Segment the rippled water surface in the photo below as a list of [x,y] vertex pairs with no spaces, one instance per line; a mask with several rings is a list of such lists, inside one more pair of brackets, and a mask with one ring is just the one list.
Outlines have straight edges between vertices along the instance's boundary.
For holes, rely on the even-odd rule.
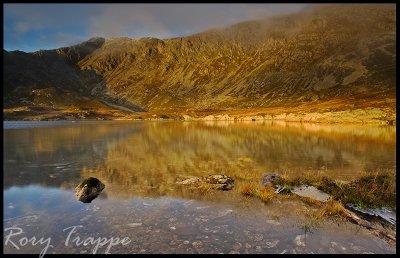
[[[50,239],[52,247],[48,248],[47,253],[91,253],[95,244],[80,245],[72,240],[104,237],[112,239],[128,237],[130,241],[127,245],[117,244],[109,249],[110,253],[359,253],[367,252],[392,253],[397,250],[377,237],[373,237],[364,229],[347,222],[336,223],[326,220],[316,227],[305,231],[307,207],[300,201],[292,199],[286,201],[274,200],[267,204],[241,195],[238,190],[242,181],[251,177],[257,181],[265,171],[283,174],[322,173],[339,180],[348,181],[365,172],[381,169],[392,169],[396,167],[395,143],[396,128],[392,126],[336,125],[323,125],[292,123],[282,123],[180,122],[158,122],[98,121],[75,122],[65,121],[61,122],[4,122],[3,146],[4,190],[4,237],[10,236],[4,249],[5,253],[39,253],[47,244],[27,244],[23,246],[17,241],[24,237]],[[178,177],[208,175],[225,174],[236,179],[234,190],[201,193],[175,184]],[[73,189],[85,178],[91,176],[100,179],[106,186],[101,195],[88,205],[77,201]],[[97,253],[104,253],[107,245],[98,248]],[[17,234],[19,228],[25,232]]]

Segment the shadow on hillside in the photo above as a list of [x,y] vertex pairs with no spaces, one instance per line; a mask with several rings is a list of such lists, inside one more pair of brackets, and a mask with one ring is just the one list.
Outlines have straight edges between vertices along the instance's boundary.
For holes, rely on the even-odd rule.
[[3,108],[9,108],[18,107],[22,105],[33,105],[34,94],[32,94],[34,89],[42,89],[54,87],[64,93],[71,91],[81,96],[108,102],[113,105],[125,107],[138,112],[142,112],[146,110],[127,100],[121,99],[110,94],[104,77],[92,70],[87,69],[81,70],[77,64],[87,56],[103,46],[105,42],[105,38],[93,38],[74,46],[61,48],[53,50],[42,50],[30,53],[19,51],[3,52],[4,77],[3,78]]

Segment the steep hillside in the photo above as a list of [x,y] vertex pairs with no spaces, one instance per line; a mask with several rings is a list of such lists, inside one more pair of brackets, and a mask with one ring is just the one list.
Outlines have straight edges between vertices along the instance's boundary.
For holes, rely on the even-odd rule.
[[295,112],[297,107],[302,106],[305,112],[319,106],[331,111],[373,108],[390,108],[392,114],[395,107],[396,79],[396,15],[395,5],[364,4],[346,5],[320,5],[297,14],[269,19],[243,22],[227,28],[212,30],[190,36],[163,40],[152,38],[133,39],[125,38],[104,39],[95,38],[76,46],[32,53],[14,52],[4,52],[5,75],[3,93],[4,106],[9,108],[25,105],[36,105],[49,106],[49,102],[35,103],[35,89],[58,88],[62,97],[64,91],[71,91],[80,96],[98,100],[102,103],[123,106],[136,111],[143,110],[154,112],[161,110],[234,110],[269,108],[281,108]]

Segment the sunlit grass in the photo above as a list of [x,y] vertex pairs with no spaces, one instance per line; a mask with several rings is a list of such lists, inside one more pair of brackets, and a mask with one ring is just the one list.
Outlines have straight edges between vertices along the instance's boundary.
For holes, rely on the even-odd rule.
[[333,200],[335,199],[331,199],[321,207],[318,211],[316,217],[316,219],[319,219],[325,216],[334,217],[346,217],[346,215],[344,211],[345,208],[344,207],[340,202]]
[[[288,187],[298,186],[303,184],[312,185],[332,196],[336,200],[344,204],[349,203],[353,203],[361,207],[380,207],[385,206],[396,207],[396,175],[395,170],[387,170],[380,170],[373,173],[364,173],[357,179],[349,183],[345,183],[339,182],[327,177],[326,175],[315,173],[306,173],[303,175],[290,178],[287,176],[282,177],[276,181],[276,184]],[[310,200],[303,199],[307,202],[310,202]]]
[[247,183],[240,188],[240,193],[247,196],[251,196],[255,197],[259,199],[263,202],[266,203],[270,201],[275,195],[274,189],[272,187],[266,186],[268,187],[263,187],[258,185],[254,183]]

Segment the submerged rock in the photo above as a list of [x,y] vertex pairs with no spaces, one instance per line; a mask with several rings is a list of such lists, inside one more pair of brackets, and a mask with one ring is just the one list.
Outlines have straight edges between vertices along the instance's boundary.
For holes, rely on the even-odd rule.
[[322,202],[326,202],[328,201],[330,197],[329,195],[313,186],[303,185],[301,186],[295,187],[290,191],[293,193],[300,196],[305,197],[311,198]]
[[305,246],[305,235],[299,235],[297,236],[296,236],[294,240],[293,240],[295,244],[295,245],[300,246]]
[[105,185],[99,180],[97,178],[89,177],[81,182],[75,189],[75,193],[78,200],[84,203],[89,203],[97,197],[105,187]]
[[210,188],[220,190],[231,190],[233,187],[234,183],[234,179],[225,175],[208,175],[210,176],[196,177],[192,177],[188,179],[178,182],[177,183],[177,184],[188,185],[201,186],[199,185],[205,184],[209,186]]
[[365,215],[374,216],[379,218],[393,225],[396,225],[396,212],[391,210],[391,209],[385,207],[379,208],[363,208],[357,206],[357,205],[350,203],[345,204],[345,208],[349,209],[349,210],[357,212]]

